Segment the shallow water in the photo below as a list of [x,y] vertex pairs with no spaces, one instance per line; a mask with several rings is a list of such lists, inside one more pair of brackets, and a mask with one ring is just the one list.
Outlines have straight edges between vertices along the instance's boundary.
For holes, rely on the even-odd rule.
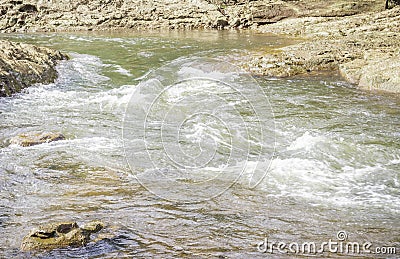
[[[86,258],[147,257],[206,257],[255,258],[293,256],[276,252],[272,255],[258,251],[256,246],[266,238],[275,242],[315,242],[319,244],[337,239],[337,231],[347,231],[347,241],[395,247],[400,255],[400,115],[400,98],[396,95],[366,92],[355,89],[334,75],[291,79],[255,78],[268,100],[261,96],[251,81],[241,81],[241,89],[209,84],[204,88],[183,83],[158,99],[154,99],[163,91],[147,79],[159,74],[162,66],[184,73],[196,73],[174,62],[187,58],[201,57],[229,60],[254,49],[287,44],[287,39],[263,35],[227,32],[187,32],[163,34],[70,34],[0,35],[5,38],[48,46],[68,52],[72,58],[58,65],[60,77],[54,84],[34,86],[13,97],[0,99],[0,257]],[[23,236],[34,226],[56,221],[74,220],[83,223],[99,218],[109,226],[101,232],[103,239],[82,248],[62,249],[34,254],[19,252],[19,246]],[[67,140],[25,148],[9,145],[9,137],[31,130],[61,131],[67,136]],[[184,182],[190,188],[185,191],[174,183],[167,185],[150,169],[169,168],[169,160],[190,163],[191,168],[169,178]],[[150,122],[158,122],[163,115],[165,119],[163,125],[149,124],[145,142],[134,142],[144,137],[140,131],[144,118],[140,108],[154,100],[160,100],[150,114]],[[254,188],[249,187],[247,169],[258,161],[262,169],[268,170],[261,183]],[[244,104],[239,110],[231,110],[241,99],[232,89],[253,96],[250,103],[257,113]],[[228,70],[221,66],[218,73],[202,74],[208,78],[235,81]],[[257,114],[266,137],[264,143],[256,143],[260,136],[257,125],[253,126]],[[209,117],[189,117],[200,112],[216,115],[225,121],[227,126]],[[347,257],[344,253],[325,252],[316,256]],[[225,166],[220,178],[209,178],[221,165]],[[174,123],[183,121],[181,136],[174,131]],[[249,135],[243,138],[244,120],[248,122]],[[213,163],[202,166],[214,149]],[[161,142],[157,140],[162,129],[165,134]],[[234,185],[220,193],[219,187]],[[198,189],[191,189],[198,182],[202,183]],[[165,73],[164,80],[173,80]],[[363,253],[359,257],[375,256]],[[190,158],[179,155],[180,150]],[[266,147],[261,153],[260,145]]]

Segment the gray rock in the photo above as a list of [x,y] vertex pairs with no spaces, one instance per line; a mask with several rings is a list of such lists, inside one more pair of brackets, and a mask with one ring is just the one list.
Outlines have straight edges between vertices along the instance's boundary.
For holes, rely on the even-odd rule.
[[359,59],[340,65],[340,73],[345,79],[363,89],[370,90],[377,90],[400,93],[400,53],[391,56],[390,53],[385,53],[370,51],[363,59]]
[[312,17],[287,19],[276,23],[260,26],[258,30],[264,33],[270,33],[294,35],[301,37],[301,42],[288,42],[288,46],[262,53],[253,53],[251,60],[244,60],[242,66],[254,73],[270,76],[290,76],[318,71],[338,71],[348,81],[363,89],[376,90],[399,93],[400,89],[400,46],[399,35],[400,7],[396,7],[390,10],[366,13],[343,17]]
[[228,22],[226,18],[222,17],[219,18],[218,17],[214,23],[214,26],[219,29],[221,29],[227,26],[228,26]]

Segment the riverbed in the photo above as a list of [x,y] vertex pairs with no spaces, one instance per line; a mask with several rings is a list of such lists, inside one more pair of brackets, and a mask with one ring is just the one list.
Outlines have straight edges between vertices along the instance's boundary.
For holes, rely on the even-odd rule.
[[[51,47],[68,53],[71,59],[58,64],[59,79],[53,84],[32,86],[20,94],[0,100],[0,258],[37,256],[43,258],[125,258],[138,257],[239,258],[292,257],[294,252],[261,253],[259,244],[267,238],[272,242],[296,243],[338,241],[337,232],[344,231],[347,237],[342,242],[372,243],[371,251],[378,247],[395,247],[400,254],[400,96],[393,94],[363,91],[355,88],[333,73],[284,79],[257,76],[234,88],[213,87],[207,98],[205,89],[187,88],[176,95],[191,97],[179,107],[164,101],[155,113],[172,108],[176,120],[185,121],[190,110],[208,109],[220,100],[241,101],[229,88],[242,93],[255,87],[263,93],[263,98],[253,98],[250,103],[264,123],[261,128],[265,134],[267,147],[262,155],[265,171],[256,187],[250,186],[240,166],[246,162],[261,162],[249,156],[232,155],[228,147],[236,143],[241,151],[247,145],[257,145],[258,138],[242,138],[240,134],[244,119],[255,122],[252,112],[240,111],[239,119],[228,109],[221,110],[221,117],[226,119],[230,134],[218,121],[203,120],[202,128],[188,129],[186,141],[165,137],[162,146],[139,146],[134,156],[127,155],[126,143],[135,139],[135,131],[123,134],[127,121],[143,125],[143,117],[127,115],[137,103],[133,97],[140,86],[148,96],[159,96],[160,89],[142,86],[163,67],[170,68],[183,59],[203,61],[211,58],[225,62],[239,58],[248,52],[290,44],[291,39],[247,32],[207,31],[163,33],[104,33],[2,34],[1,38]],[[226,188],[216,190],[212,182],[204,194],[183,192],[177,187],[172,194],[161,191],[156,178],[142,178],[158,160],[167,169],[168,163],[164,155],[179,154],[178,146],[195,157],[200,142],[206,144],[199,149],[207,154],[218,144],[229,142],[231,135],[233,143],[217,148],[216,161],[229,161],[217,184]],[[33,226],[58,221],[74,220],[81,224],[96,219],[102,220],[107,226],[101,233],[101,240],[80,248],[61,249],[48,252],[24,253],[18,250],[22,239]],[[66,140],[29,147],[9,145],[9,138],[26,131],[62,131]],[[195,163],[201,159],[193,159],[195,169],[185,171],[183,182],[190,184],[215,171],[219,164],[203,167]],[[158,144],[156,136],[162,130],[173,136],[168,127],[153,127],[145,140]],[[325,249],[319,256],[342,257],[347,255],[343,252],[330,252]],[[222,69],[216,78],[231,78],[231,70]],[[357,256],[368,258],[375,255],[364,252]],[[179,155],[172,160],[180,161]],[[310,254],[298,252],[305,257]],[[144,159],[149,154],[151,161]]]

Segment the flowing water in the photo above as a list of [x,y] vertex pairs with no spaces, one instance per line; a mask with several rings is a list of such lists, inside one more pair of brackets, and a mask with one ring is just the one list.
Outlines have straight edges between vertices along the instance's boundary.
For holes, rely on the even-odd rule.
[[[169,80],[169,72],[183,75],[200,73],[181,60],[188,58],[199,66],[210,67],[205,58],[234,59],[252,50],[287,44],[287,39],[258,34],[227,32],[173,32],[166,34],[62,34],[0,35],[4,38],[47,46],[69,53],[71,59],[58,65],[59,77],[55,83],[30,87],[20,94],[0,100],[0,258],[29,258],[35,256],[42,258],[124,258],[138,257],[239,258],[292,257],[294,253],[260,253],[258,245],[267,237],[270,242],[300,243],[338,241],[337,231],[345,231],[349,242],[372,243],[371,250],[384,246],[395,247],[400,255],[400,99],[398,95],[367,92],[355,89],[336,76],[319,75],[314,77],[287,79],[256,77],[256,81],[244,80],[234,88],[221,82],[233,80],[232,71],[222,66],[200,76],[214,79],[200,83],[180,81],[169,89],[150,84],[151,78],[161,73],[162,80]],[[27,253],[19,251],[21,240],[32,227],[49,222],[74,220],[81,224],[96,219],[102,220],[108,226],[97,237],[101,240],[80,248],[59,249],[47,252]],[[37,131],[61,131],[67,136],[66,140],[29,147],[9,146],[9,139],[18,133]],[[183,173],[172,177],[185,183],[184,187],[163,182],[157,169],[168,168],[170,160],[180,163],[189,162]],[[264,165],[266,175],[254,189],[249,186],[246,171],[257,162]],[[326,251],[316,257],[346,257],[345,253],[331,252]],[[254,95],[249,107],[239,93]],[[357,258],[370,258],[378,255],[359,253]],[[148,125],[148,132],[140,133],[144,120]],[[151,114],[142,107],[153,103]],[[261,130],[267,141],[259,144]],[[214,171],[220,177],[207,179]],[[180,122],[180,131],[176,132],[175,122]],[[262,162],[258,156],[265,145]],[[264,122],[259,129],[253,122]],[[253,93],[256,84],[261,87]],[[164,135],[158,140],[160,130]],[[222,191],[213,186],[224,187]]]

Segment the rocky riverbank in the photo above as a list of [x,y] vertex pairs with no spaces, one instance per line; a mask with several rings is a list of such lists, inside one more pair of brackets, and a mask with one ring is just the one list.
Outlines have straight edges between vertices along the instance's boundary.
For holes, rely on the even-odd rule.
[[146,0],[125,1],[121,0],[97,0],[89,1],[85,0],[71,1],[62,0],[50,1],[0,0],[0,32],[64,31],[89,30],[106,30],[119,28],[140,30],[162,28],[174,29],[215,28],[238,28],[255,27],[265,24],[270,24],[289,17],[317,16],[322,17],[341,17],[371,11],[383,10],[384,6],[383,0],[358,0],[354,1],[314,0],[283,1],[279,0]]
[[[113,0],[97,0],[91,1],[81,0],[73,2],[64,0],[46,1],[0,0],[0,32],[6,33],[13,32],[104,30],[180,29],[229,28],[234,29],[248,28],[263,33],[285,34],[297,39],[293,45],[278,49],[264,49],[256,50],[249,56],[242,58],[240,64],[254,73],[271,76],[290,76],[324,70],[339,70],[345,79],[361,88],[400,92],[399,60],[400,48],[399,39],[400,8],[396,7],[390,10],[385,10],[385,0],[357,0],[353,1],[313,0],[179,0],[135,0],[131,1]],[[53,70],[47,70],[50,78],[54,78]]]
[[42,47],[35,46],[30,44],[18,43],[0,40],[0,97],[9,96],[20,91],[24,88],[36,83],[49,83],[55,80],[57,76],[57,72],[55,67],[58,60],[67,59],[67,56],[58,51]]
[[267,33],[287,34],[291,36],[300,37],[305,41],[300,43],[273,50],[254,52],[251,59],[242,64],[255,73],[272,76],[289,76],[324,70],[339,70],[342,76],[350,82],[364,89],[381,90],[392,92],[400,92],[400,6],[393,9],[379,12],[371,12],[339,18],[335,17],[309,17],[283,20],[277,23],[263,26],[256,29],[260,32]]

